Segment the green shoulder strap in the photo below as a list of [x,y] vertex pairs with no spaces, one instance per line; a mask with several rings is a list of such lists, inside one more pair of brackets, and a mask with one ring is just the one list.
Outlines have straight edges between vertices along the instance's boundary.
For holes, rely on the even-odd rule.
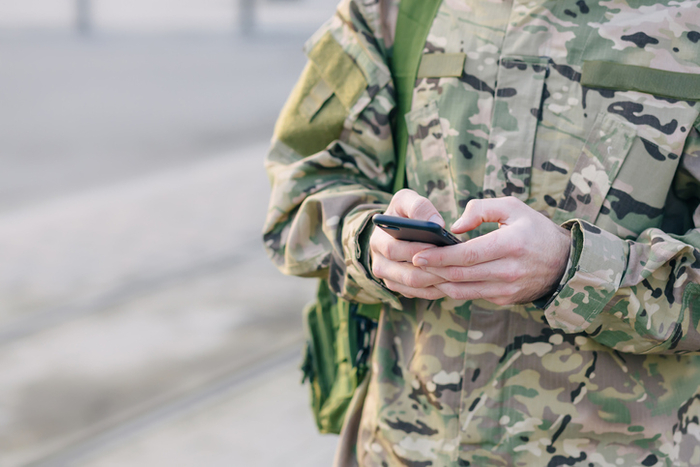
[[[318,428],[321,433],[340,433],[348,407],[357,388],[367,374],[371,332],[371,320],[378,320],[382,304],[370,305],[349,302],[338,297],[332,292],[325,280],[320,280],[316,300],[306,308],[304,315],[308,336],[303,365],[304,378],[311,381],[312,408]],[[441,0],[401,0],[394,45],[394,54],[391,66],[397,93],[398,109],[395,133],[397,160],[397,173],[395,177],[394,192],[403,188],[405,177],[405,158],[408,134],[404,116],[411,106],[413,89],[425,41]]]
[[405,161],[408,138],[408,132],[404,116],[411,109],[413,91],[423,49],[430,29],[442,0],[402,0],[400,4],[394,42],[393,57],[390,64],[397,96],[397,113],[394,131],[395,148],[397,159],[397,165],[393,188],[395,192],[403,188],[405,181]]
[[[394,127],[394,136],[397,165],[393,188],[394,193],[403,188],[405,181],[405,162],[408,139],[408,132],[404,116],[411,108],[413,91],[424,46],[431,26],[442,0],[402,0],[399,9],[393,49],[393,57],[390,64],[397,96],[397,115]],[[357,313],[375,320],[379,319],[380,305],[364,305],[360,304]]]

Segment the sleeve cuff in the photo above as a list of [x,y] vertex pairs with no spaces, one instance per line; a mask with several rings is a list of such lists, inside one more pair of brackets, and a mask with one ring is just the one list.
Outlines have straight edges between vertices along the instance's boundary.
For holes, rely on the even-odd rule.
[[544,307],[544,313],[551,327],[560,329],[567,333],[576,333],[584,331],[604,309],[618,290],[627,265],[629,247],[627,242],[583,220],[573,219],[561,225],[571,231],[572,243],[567,270],[558,289]]
[[401,303],[396,295],[388,289],[377,279],[372,275],[369,257],[369,241],[373,228],[371,219],[374,214],[385,212],[386,206],[379,205],[375,208],[363,209],[346,216],[342,231],[342,239],[347,277],[342,295],[345,299],[367,304],[388,303],[395,309],[402,309]]

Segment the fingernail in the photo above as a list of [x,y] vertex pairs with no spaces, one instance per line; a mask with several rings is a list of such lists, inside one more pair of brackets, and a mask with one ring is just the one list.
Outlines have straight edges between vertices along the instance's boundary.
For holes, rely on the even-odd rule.
[[418,267],[422,267],[427,266],[428,262],[425,258],[421,257],[418,257],[413,259],[414,266]]
[[451,227],[451,230],[453,230],[457,229],[461,227],[463,223],[463,219],[461,218],[460,218],[456,221],[455,221]]
[[444,221],[440,215],[436,214],[435,214],[429,218],[429,221],[432,222],[439,224],[442,227],[444,227]]

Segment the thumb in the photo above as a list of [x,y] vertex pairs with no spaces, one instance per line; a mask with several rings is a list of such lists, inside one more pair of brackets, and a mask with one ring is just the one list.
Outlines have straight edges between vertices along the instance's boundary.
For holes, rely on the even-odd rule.
[[489,199],[474,199],[469,201],[462,216],[452,225],[451,230],[455,233],[463,233],[474,229],[483,223],[488,222],[497,222],[500,224],[507,224],[509,220],[513,215],[515,210],[513,204],[519,200],[513,198],[493,198]]
[[419,220],[431,221],[440,225],[441,227],[445,227],[445,222],[433,204],[426,198],[411,190],[405,189],[398,192],[391,201],[398,216]]

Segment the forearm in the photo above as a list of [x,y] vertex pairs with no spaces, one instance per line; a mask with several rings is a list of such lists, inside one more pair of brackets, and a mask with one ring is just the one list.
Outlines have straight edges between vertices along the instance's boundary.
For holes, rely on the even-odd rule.
[[694,324],[687,319],[691,313],[690,304],[700,282],[698,264],[693,265],[697,249],[690,244],[672,239],[656,229],[645,233],[646,238],[636,242],[624,241],[583,221],[574,221],[568,226],[572,229],[573,243],[570,266],[562,285],[545,309],[549,324],[568,333],[585,332],[599,342],[623,352],[638,353],[657,353],[700,350],[700,341]]
[[310,61],[285,106],[277,123],[271,149],[265,162],[272,187],[269,209],[263,232],[266,249],[278,268],[286,274],[327,277],[334,292],[346,298],[364,302],[380,301],[366,280],[366,269],[356,251],[359,247],[359,238],[371,214],[380,210],[389,202],[395,159],[389,115],[396,104],[387,64],[386,50],[381,40],[370,41],[372,24],[363,18],[363,7],[351,8],[352,2],[346,2],[339,7],[339,13],[308,42],[307,51]]

